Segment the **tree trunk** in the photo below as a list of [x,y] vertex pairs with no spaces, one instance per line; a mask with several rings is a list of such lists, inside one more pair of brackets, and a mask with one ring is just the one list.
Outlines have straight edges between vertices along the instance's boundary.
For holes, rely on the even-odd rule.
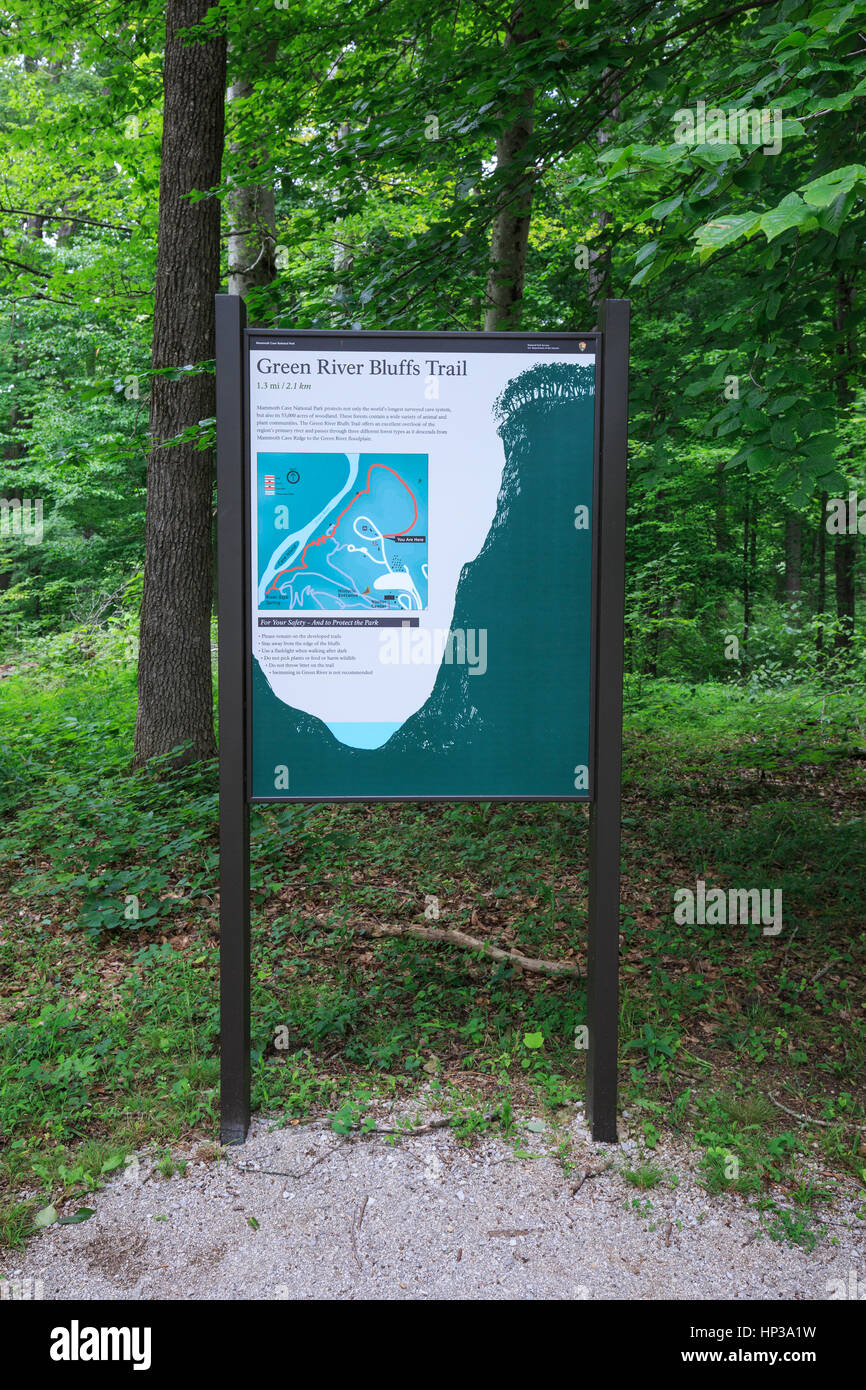
[[836,607],[839,624],[834,637],[834,647],[837,652],[849,654],[852,646],[855,616],[855,586],[856,536],[836,536],[834,547],[834,572]]
[[[14,387],[9,396],[9,411],[8,420],[2,431],[4,437],[0,450],[3,466],[0,476],[0,495],[10,501],[17,499],[23,502],[28,489],[16,481],[16,475],[26,460],[28,447],[16,433],[20,428],[29,428],[32,423],[28,412],[22,415],[18,403],[19,397]],[[13,383],[26,378],[28,365],[19,345],[25,340],[19,337],[20,316],[12,305],[8,341],[11,347],[10,367]],[[13,557],[7,554],[4,561],[0,556],[0,592],[5,591],[11,586],[15,570]],[[13,567],[6,569],[1,568],[3,563],[11,563]]]
[[817,539],[817,565],[818,573],[817,610],[819,621],[816,630],[816,652],[817,662],[820,667],[824,659],[824,616],[826,612],[826,541],[827,535],[826,526],[828,493],[822,492],[820,496],[820,512]]
[[[276,275],[276,227],[273,183],[250,182],[234,188],[227,199],[230,228],[228,243],[228,293],[246,297],[251,290],[273,283]],[[229,87],[228,102],[239,102],[251,96],[254,90],[252,82],[241,80]],[[242,140],[232,146],[233,153],[240,153],[244,147]],[[273,44],[268,51],[268,60],[273,61],[276,49]]]
[[[150,410],[151,451],[148,462],[144,585],[141,615],[135,764],[169,753],[180,744],[189,744],[177,760],[180,764],[215,754],[212,705],[210,626],[213,575],[211,518],[213,483],[213,455],[188,443],[165,446],[178,433],[215,413],[214,377],[209,373],[183,373],[179,381],[153,377]],[[220,203],[214,196],[193,203],[185,196],[192,190],[208,190],[219,183],[223,148],[227,44],[222,38],[185,45],[181,31],[202,21],[209,8],[209,0],[167,0],[164,70],[164,110],[152,364],[155,369],[177,368],[214,357],[214,298],[220,275]]]
[[[347,326],[347,307],[351,299],[350,279],[354,263],[354,257],[350,248],[341,239],[342,225],[339,221],[334,228],[333,268],[334,274],[333,305],[334,303],[333,326],[337,328]],[[336,152],[349,136],[351,128],[348,122],[344,122],[339,126],[335,139]]]
[[[854,271],[840,271],[837,276],[834,326],[837,336],[836,400],[840,416],[849,409],[855,394],[851,383],[855,365],[855,329],[852,322],[854,302]],[[856,535],[837,535],[834,539],[834,571],[836,604],[838,624],[834,639],[834,648],[839,655],[850,656],[853,640],[855,616],[855,591]],[[847,459],[849,467],[853,466],[852,451],[848,452]]]
[[802,525],[800,516],[790,511],[785,518],[785,565],[784,580],[785,598],[788,608],[788,622],[799,625],[799,616],[797,606],[800,602],[802,579],[801,575],[802,545]]
[[[512,98],[513,106],[509,124],[496,142],[497,174],[501,181],[491,232],[490,264],[486,290],[485,331],[516,330],[520,325],[529,231],[536,170],[526,154],[532,137],[535,94],[534,88],[525,88]],[[505,52],[536,36],[535,31],[522,33],[521,26],[525,17],[523,3],[518,3],[513,7],[504,42]]]
[[[597,309],[602,299],[609,295],[611,280],[611,248],[604,235],[612,219],[609,211],[605,206],[594,210],[593,217],[598,226],[599,235],[589,247],[588,260],[588,296],[591,307]],[[605,74],[600,101],[612,101],[610,116],[614,126],[619,119],[619,102],[620,80],[616,69],[609,69]],[[596,138],[600,154],[613,137],[614,128],[604,125],[599,128]]]
[[748,668],[748,648],[752,616],[751,558],[752,552],[751,511],[751,487],[748,486],[746,496],[743,529],[743,558],[742,581],[743,616],[743,643],[741,655],[741,674],[745,678]]

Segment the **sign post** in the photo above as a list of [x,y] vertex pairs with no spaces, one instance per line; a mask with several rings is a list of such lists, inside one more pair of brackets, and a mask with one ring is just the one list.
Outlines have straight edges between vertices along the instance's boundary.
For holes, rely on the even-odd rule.
[[587,1110],[594,1138],[615,1141],[625,497],[629,307],[627,301],[605,301],[601,332],[547,334],[247,330],[243,302],[217,297],[217,351],[222,1139],[243,1143],[250,1119],[249,805],[277,801],[581,800],[590,804]]
[[594,1140],[616,1143],[619,940],[622,708],[628,399],[629,301],[605,300],[602,306],[601,456],[597,562],[596,573],[598,616],[595,673],[594,763],[597,771],[595,795],[590,807],[587,998],[588,1045],[586,1091],[586,1112]]
[[243,1143],[250,1123],[250,915],[249,814],[247,755],[247,504],[245,479],[243,339],[246,320],[246,308],[239,296],[216,296],[217,456],[218,515],[217,545],[219,776],[221,1136],[223,1144]]

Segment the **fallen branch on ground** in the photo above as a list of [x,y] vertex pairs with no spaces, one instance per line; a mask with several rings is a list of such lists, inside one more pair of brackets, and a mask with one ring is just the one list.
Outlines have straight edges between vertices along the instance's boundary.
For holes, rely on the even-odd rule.
[[395,937],[409,936],[429,942],[443,942],[476,952],[497,961],[507,961],[527,971],[555,976],[581,977],[580,967],[571,963],[549,961],[527,957],[514,950],[507,951],[454,929],[430,928],[417,925],[396,926],[377,922],[376,926],[368,929],[371,935]]
[[356,1232],[359,1232],[364,1213],[370,1196],[365,1192],[358,1213],[352,1220],[350,1227],[350,1233],[352,1246],[354,1257],[359,1269],[363,1269],[363,1264],[358,1249]]
[[858,1132],[866,1130],[866,1125],[853,1125],[841,1118],[834,1120],[823,1120],[793,1111],[776,1099],[772,1093],[768,1093],[768,1098],[788,1115],[806,1123],[831,1128],[838,1126]]

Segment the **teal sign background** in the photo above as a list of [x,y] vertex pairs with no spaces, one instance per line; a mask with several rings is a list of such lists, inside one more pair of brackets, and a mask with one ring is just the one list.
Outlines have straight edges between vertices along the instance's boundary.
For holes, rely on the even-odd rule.
[[[516,375],[496,401],[492,423],[503,441],[504,467],[494,520],[479,555],[464,566],[457,588],[451,630],[486,631],[486,671],[474,675],[469,664],[441,663],[431,697],[381,748],[359,749],[340,743],[320,720],[277,699],[254,658],[251,673],[252,800],[523,798],[592,799],[583,770],[591,770],[591,689],[596,387],[596,367],[567,360],[527,356],[527,368]],[[275,787],[275,768],[289,768],[289,788],[283,792]],[[575,525],[577,506],[589,507],[589,524],[583,529]]]

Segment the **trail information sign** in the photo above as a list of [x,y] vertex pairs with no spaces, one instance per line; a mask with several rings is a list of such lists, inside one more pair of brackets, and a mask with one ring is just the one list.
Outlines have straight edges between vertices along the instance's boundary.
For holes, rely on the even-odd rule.
[[359,333],[249,335],[252,691],[252,799],[588,797],[590,793],[590,689],[597,354],[596,335],[396,337]]
[[621,708],[628,331],[628,302],[606,300],[600,330],[582,334],[325,332],[246,329],[243,302],[221,294],[217,299],[218,507],[222,1027],[222,1132],[226,1142],[243,1142],[249,1119],[249,805],[256,802],[292,801],[481,799],[582,800],[590,802],[587,1106],[596,1139],[615,1139]]

